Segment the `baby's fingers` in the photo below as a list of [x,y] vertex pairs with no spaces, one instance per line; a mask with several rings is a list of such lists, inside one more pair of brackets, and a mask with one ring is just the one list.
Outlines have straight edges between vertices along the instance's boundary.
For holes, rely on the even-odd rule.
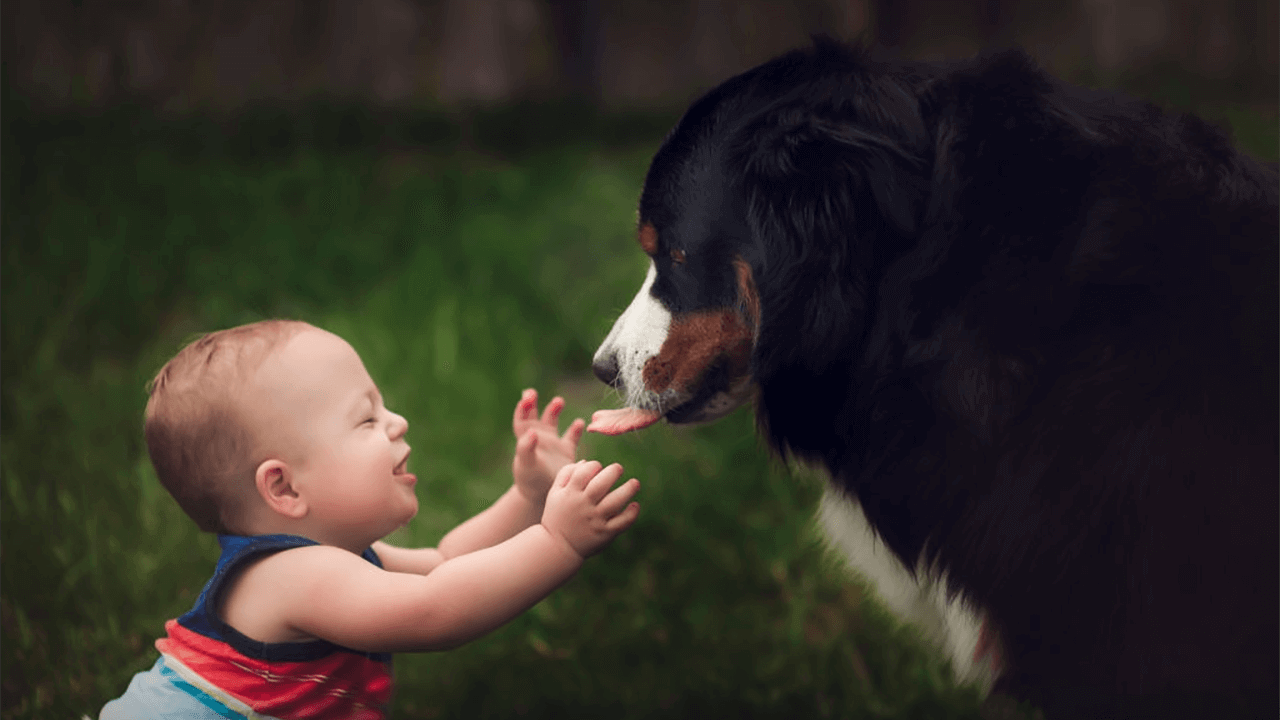
[[596,461],[587,461],[583,460],[565,465],[561,470],[556,480],[556,485],[580,491],[585,491],[590,480],[600,472],[600,464]]
[[622,475],[623,468],[618,462],[601,469],[597,466],[595,474],[585,486],[585,494],[592,502],[598,504]]
[[565,400],[561,397],[557,396],[552,399],[545,408],[542,418],[542,422],[553,428],[558,428],[558,423],[559,417],[565,406]]
[[577,463],[568,463],[560,468],[553,483],[553,487],[567,487],[574,471],[581,465],[581,461]]
[[517,424],[523,421],[537,420],[537,393],[536,389],[530,388],[523,391],[521,398],[516,405],[513,417],[513,428]]
[[562,437],[570,446],[576,455],[576,449],[585,431],[586,424],[584,420],[578,418],[573,421]]
[[527,464],[532,465],[536,460],[536,449],[538,442],[538,434],[533,431],[529,431],[518,438],[516,449],[516,456]]
[[603,498],[597,505],[605,517],[611,518],[616,515],[635,497],[641,485],[637,479],[632,478],[615,489]]
[[604,524],[607,531],[615,535],[625,530],[633,524],[637,518],[639,513],[640,507],[638,502],[632,502],[619,514],[611,518]]

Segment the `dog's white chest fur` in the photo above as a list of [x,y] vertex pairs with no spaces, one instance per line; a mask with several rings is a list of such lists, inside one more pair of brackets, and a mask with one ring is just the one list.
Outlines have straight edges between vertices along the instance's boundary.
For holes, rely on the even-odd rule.
[[914,580],[904,566],[882,541],[871,526],[858,502],[828,484],[819,508],[818,518],[831,546],[843,555],[849,566],[868,581],[880,599],[895,616],[919,629],[925,640],[943,652],[952,662],[958,681],[977,683],[985,696],[996,678],[989,662],[974,662],[974,653],[979,641],[982,623],[979,614],[960,597],[948,603],[943,580],[921,564]]

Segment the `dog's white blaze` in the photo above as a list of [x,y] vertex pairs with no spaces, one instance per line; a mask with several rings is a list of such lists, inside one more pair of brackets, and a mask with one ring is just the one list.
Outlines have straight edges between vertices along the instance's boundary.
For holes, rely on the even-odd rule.
[[642,375],[644,366],[648,359],[658,354],[669,332],[671,321],[671,313],[649,293],[656,278],[656,268],[651,261],[644,283],[630,304],[616,321],[612,329],[595,354],[594,361],[599,361],[611,354],[615,355],[626,405],[656,409],[655,398],[645,389]]
[[858,502],[828,485],[821,502],[818,517],[829,543],[844,556],[851,568],[868,580],[884,605],[902,621],[918,628],[926,641],[944,652],[951,662],[958,681],[977,683],[985,696],[996,679],[989,662],[973,663],[973,656],[979,640],[981,617],[961,596],[948,603],[943,578],[921,563],[914,580],[905,567],[883,542],[868,521]]

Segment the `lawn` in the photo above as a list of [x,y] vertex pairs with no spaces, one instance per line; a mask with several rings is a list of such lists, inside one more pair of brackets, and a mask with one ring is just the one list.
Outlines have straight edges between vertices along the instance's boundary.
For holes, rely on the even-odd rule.
[[[391,408],[407,417],[422,510],[391,542],[433,546],[448,529],[497,498],[510,482],[510,413],[524,386],[568,398],[567,419],[618,403],[590,374],[590,355],[642,279],[646,262],[633,237],[635,202],[647,162],[661,135],[645,128],[596,127],[581,140],[568,135],[506,143],[532,122],[494,120],[493,129],[451,135],[449,123],[396,125],[404,132],[369,132],[376,122],[357,112],[296,118],[268,113],[233,125],[197,120],[169,130],[127,114],[56,121],[20,115],[6,100],[3,179],[2,392],[0,600],[3,718],[91,717],[157,656],[152,644],[165,620],[187,611],[217,559],[216,541],[199,533],[157,483],[140,438],[145,385],[162,363],[197,332],[275,316],[300,318],[342,335],[359,351]],[[581,455],[623,465],[642,482],[638,523],[560,590],[509,625],[456,651],[397,657],[394,717],[975,717],[977,692],[950,684],[942,667],[825,553],[812,519],[822,486],[818,473],[779,465],[757,442],[748,409],[706,428],[676,429],[663,425],[632,436],[585,438]],[[1241,139],[1274,158],[1274,133],[1265,120],[1240,110]]]

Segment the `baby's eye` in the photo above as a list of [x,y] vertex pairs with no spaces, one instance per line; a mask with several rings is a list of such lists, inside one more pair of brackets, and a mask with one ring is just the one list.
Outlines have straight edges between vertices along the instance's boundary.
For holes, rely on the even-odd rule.
[[376,423],[376,417],[368,417],[362,421],[362,424],[365,424]]

